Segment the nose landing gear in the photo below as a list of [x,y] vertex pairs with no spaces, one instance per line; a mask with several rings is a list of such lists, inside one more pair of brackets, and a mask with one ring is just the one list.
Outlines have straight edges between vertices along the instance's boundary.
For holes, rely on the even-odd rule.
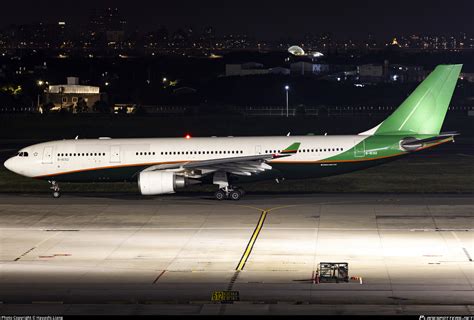
[[61,196],[59,184],[55,181],[48,181],[51,185],[50,189],[53,191],[52,194],[54,198],[59,198]]

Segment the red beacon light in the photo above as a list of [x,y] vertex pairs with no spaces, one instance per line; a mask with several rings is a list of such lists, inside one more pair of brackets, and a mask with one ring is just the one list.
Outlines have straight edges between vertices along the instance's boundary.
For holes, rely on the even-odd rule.
[[185,139],[190,139],[191,137],[191,135],[190,134],[186,134],[185,137]]

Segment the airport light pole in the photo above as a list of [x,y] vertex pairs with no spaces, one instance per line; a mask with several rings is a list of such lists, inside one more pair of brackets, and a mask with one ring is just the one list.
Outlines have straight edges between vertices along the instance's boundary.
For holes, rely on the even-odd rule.
[[285,85],[284,90],[285,88],[286,94],[286,117],[289,117],[289,96],[288,98],[289,94],[289,85]]

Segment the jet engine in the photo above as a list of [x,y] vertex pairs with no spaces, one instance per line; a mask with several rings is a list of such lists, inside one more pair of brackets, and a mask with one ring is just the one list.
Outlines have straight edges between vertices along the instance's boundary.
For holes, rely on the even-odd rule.
[[186,178],[182,176],[177,176],[174,172],[160,171],[146,171],[140,173],[138,177],[138,184],[140,191],[142,195],[154,195],[174,193],[177,188],[181,188],[185,187],[188,183]]

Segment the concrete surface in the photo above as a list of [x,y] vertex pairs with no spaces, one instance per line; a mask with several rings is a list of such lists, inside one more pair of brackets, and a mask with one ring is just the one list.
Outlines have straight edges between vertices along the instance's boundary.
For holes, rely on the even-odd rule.
[[[221,202],[198,196],[172,196],[149,198],[128,195],[82,194],[54,199],[47,195],[0,195],[0,302],[0,314],[341,314],[474,314],[474,302],[474,198],[470,195],[299,195],[285,196],[249,195],[240,202],[225,201]],[[362,277],[362,282],[316,284],[312,279],[320,262],[348,262],[350,275]],[[264,209],[268,213],[243,270],[235,271]],[[239,290],[241,301],[231,304],[215,304],[210,301],[212,291],[225,289]]]

